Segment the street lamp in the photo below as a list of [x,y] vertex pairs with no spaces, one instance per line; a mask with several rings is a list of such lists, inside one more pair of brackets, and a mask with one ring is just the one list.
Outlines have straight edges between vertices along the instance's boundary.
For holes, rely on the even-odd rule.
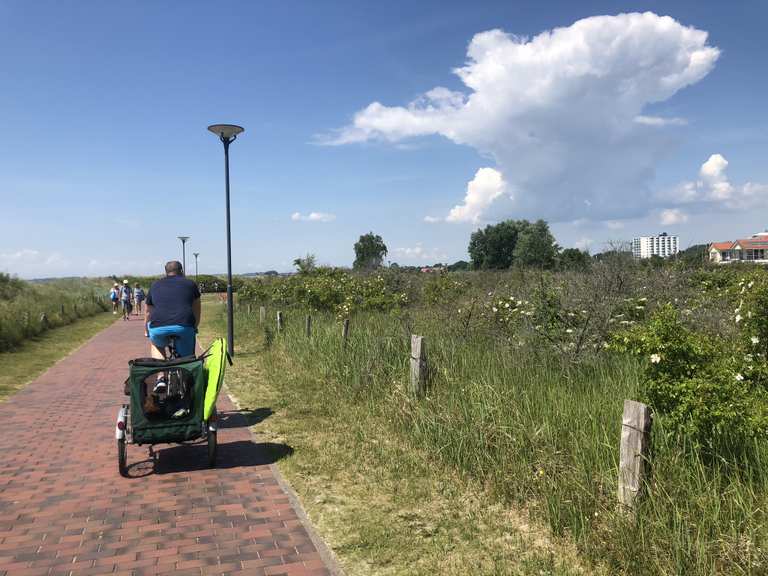
[[242,133],[244,130],[241,126],[226,124],[215,124],[208,127],[208,130],[218,136],[224,146],[225,166],[226,229],[227,239],[227,336],[228,352],[230,356],[234,356],[233,300],[232,279],[231,250],[230,211],[229,158],[229,144],[236,139],[238,134]]
[[199,253],[197,252],[193,253],[193,254],[195,258],[195,281],[197,284],[198,280],[198,259]]
[[186,274],[186,270],[185,251],[185,245],[186,241],[191,237],[188,236],[178,236],[178,238],[181,242],[182,244],[183,258],[183,262],[182,260],[184,274]]

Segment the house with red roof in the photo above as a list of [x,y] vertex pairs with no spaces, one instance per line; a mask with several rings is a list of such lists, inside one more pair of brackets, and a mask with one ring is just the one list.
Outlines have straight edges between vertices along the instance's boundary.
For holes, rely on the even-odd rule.
[[721,264],[728,264],[734,262],[749,262],[761,264],[768,264],[768,231],[756,233],[750,238],[732,241],[716,242],[709,245],[709,258],[710,262]]

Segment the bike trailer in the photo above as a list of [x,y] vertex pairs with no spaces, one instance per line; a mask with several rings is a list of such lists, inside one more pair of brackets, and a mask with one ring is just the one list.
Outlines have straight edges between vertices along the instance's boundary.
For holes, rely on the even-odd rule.
[[[138,444],[175,443],[193,440],[201,437],[205,431],[204,403],[206,398],[206,379],[204,373],[204,360],[190,356],[171,360],[161,360],[149,358],[140,358],[129,362],[130,411],[132,442]],[[155,405],[152,396],[153,387],[162,375],[169,386],[178,386],[184,390],[184,394],[177,404],[159,406]]]

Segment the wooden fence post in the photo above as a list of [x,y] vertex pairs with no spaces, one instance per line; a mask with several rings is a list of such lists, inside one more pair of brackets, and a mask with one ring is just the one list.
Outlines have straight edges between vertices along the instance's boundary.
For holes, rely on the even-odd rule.
[[311,337],[312,327],[312,319],[311,315],[307,315],[306,317],[305,326],[306,335],[307,337]]
[[262,325],[265,321],[266,317],[266,310],[264,306],[260,306],[259,311],[259,320]]
[[625,400],[623,410],[620,449],[620,456],[618,486],[618,501],[626,510],[633,511],[635,507],[635,501],[640,494],[649,469],[649,454],[652,417],[650,408],[645,404],[630,400]]
[[62,317],[66,316],[65,315],[65,308],[64,304],[61,304],[60,311]]
[[249,317],[252,313],[252,306],[250,302],[247,305],[247,313]]
[[349,332],[349,319],[345,318],[343,322],[342,335],[343,345],[345,348],[347,343]]
[[284,325],[283,315],[282,311],[277,311],[277,330],[278,332],[282,332]]
[[426,352],[424,338],[421,336],[411,335],[410,379],[411,389],[410,391],[413,396],[420,397],[424,395],[426,390],[427,368]]

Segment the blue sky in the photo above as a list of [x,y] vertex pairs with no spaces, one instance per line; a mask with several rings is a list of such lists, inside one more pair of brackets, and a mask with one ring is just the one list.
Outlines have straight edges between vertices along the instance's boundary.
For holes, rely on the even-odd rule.
[[[383,236],[393,262],[419,264],[464,259],[470,232],[504,217],[546,217],[561,245],[601,250],[607,241],[663,231],[680,234],[682,245],[748,236],[768,225],[768,169],[765,158],[768,130],[764,101],[768,86],[763,60],[768,48],[763,28],[768,12],[765,2],[427,2],[324,2],[283,0],[258,2],[0,2],[0,64],[2,68],[0,158],[0,270],[26,277],[158,273],[163,262],[180,255],[178,235],[189,235],[188,252],[200,251],[200,272],[224,272],[223,149],[205,127],[216,122],[239,123],[247,130],[231,147],[233,258],[234,271],[290,270],[292,259],[311,251],[322,264],[350,265],[356,238],[371,230]],[[708,67],[663,96],[644,67],[649,59],[658,59],[660,69],[680,64],[671,52],[709,55]],[[635,72],[646,75],[636,111],[595,109],[593,95],[626,84]],[[577,45],[569,27],[587,17],[647,11],[672,17],[674,22],[646,18],[640,33],[632,20],[591,20],[579,29]],[[545,76],[559,78],[540,99],[509,109],[508,102],[524,98],[522,90]],[[485,50],[468,72],[482,81],[480,90],[466,85],[452,70],[466,65],[472,39]],[[499,57],[509,72],[500,78],[484,75]],[[583,65],[588,74],[563,80],[561,71]],[[455,101],[423,97],[438,86]],[[690,38],[683,26],[709,32],[707,39]],[[629,48],[611,53],[612,38],[624,38]],[[516,58],[523,53],[543,56],[522,66]],[[475,104],[464,110],[473,93],[496,113]],[[567,32],[536,40],[538,34],[560,27]],[[586,55],[574,57],[570,47],[589,45]],[[506,35],[476,35],[498,28]],[[527,134],[510,136],[523,125]]]

